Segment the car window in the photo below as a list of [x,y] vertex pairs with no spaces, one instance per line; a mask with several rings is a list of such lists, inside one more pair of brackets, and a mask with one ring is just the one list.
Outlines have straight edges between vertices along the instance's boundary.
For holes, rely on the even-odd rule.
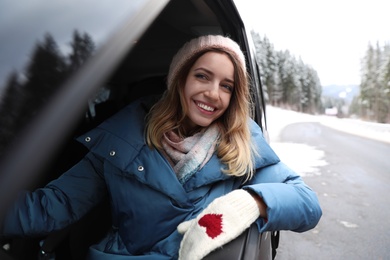
[[[32,171],[44,153],[52,154],[51,149],[64,138],[58,132],[70,127],[71,116],[76,106],[85,105],[83,112],[76,115],[92,118],[95,122],[96,115],[100,113],[102,119],[122,106],[142,95],[162,92],[165,88],[165,77],[173,55],[182,44],[190,39],[203,34],[225,34],[238,42],[247,55],[248,70],[252,80],[251,86],[256,104],[255,115],[256,120],[261,126],[261,89],[253,55],[250,50],[251,39],[245,31],[242,22],[232,1],[174,0],[145,0],[108,2],[96,3],[89,0],[79,1],[75,3],[61,0],[51,3],[40,0],[29,2],[2,2],[0,6],[5,15],[0,17],[0,36],[2,40],[0,51],[0,148],[0,164],[1,174],[14,172],[23,173],[26,169],[1,168],[2,159],[6,156],[14,159],[14,167],[20,161],[31,164],[27,168]],[[25,128],[30,136],[27,140],[31,142],[30,147],[20,137]],[[35,119],[44,105],[46,114],[41,121]],[[8,156],[10,147],[16,150],[17,156]],[[28,128],[30,123],[34,122],[36,135]],[[104,103],[104,107],[97,114],[98,103]],[[154,11],[158,17],[153,23],[154,17],[150,17]],[[138,32],[143,26],[146,32]],[[150,24],[144,24],[149,18]],[[52,113],[51,109],[61,113]],[[38,145],[39,149],[30,148]],[[157,5],[161,9],[156,11]]]
[[[11,198],[21,188],[31,189],[41,187],[73,165],[83,152],[79,145],[74,150],[73,144],[76,134],[86,131],[138,97],[157,93],[161,94],[166,88],[165,80],[172,57],[185,42],[200,35],[209,34],[224,34],[238,42],[246,56],[248,71],[251,77],[251,88],[255,103],[254,118],[263,128],[262,93],[259,73],[253,50],[250,34],[246,32],[233,1],[219,0],[140,0],[94,1],[90,0],[68,1],[19,0],[21,1],[1,1],[0,10],[0,87],[0,219]],[[83,125],[72,126],[70,122],[75,115],[81,117]],[[75,113],[74,107],[84,104],[84,108]],[[71,128],[70,133],[64,134],[65,129]],[[158,17],[150,17],[154,11]]]
[[0,6],[1,11],[0,20],[0,102],[0,156],[4,151],[5,147],[26,124],[37,114],[40,107],[45,104],[51,95],[57,90],[59,85],[79,69],[83,63],[97,51],[124,20],[136,14],[145,1],[139,0],[117,0],[114,5],[112,1],[94,1],[90,0],[76,1],[51,1],[36,0],[32,1],[1,1]]
[[36,0],[34,1],[3,1],[0,5],[2,12],[0,19],[0,35],[1,39],[0,66],[0,77],[2,85],[4,85],[6,77],[11,71],[15,69],[22,73],[24,68],[31,60],[31,55],[38,43],[44,41],[48,34],[52,37],[56,44],[59,52],[66,58],[72,51],[71,43],[75,30],[82,34],[87,34],[96,46],[100,46],[120,23],[126,18],[137,13],[144,1],[140,0],[131,0],[133,1],[121,0],[115,1],[115,5],[110,1],[100,1],[98,2],[90,0],[77,1],[50,1]]
[[0,3],[1,10],[8,16],[1,16],[0,36],[2,40],[0,56],[1,71],[0,78],[0,126],[0,214],[16,189],[36,180],[35,175],[56,150],[70,131],[87,107],[89,98],[94,102],[104,100],[107,95],[106,90],[98,91],[126,54],[133,48],[135,43],[166,5],[167,0],[119,1],[114,5],[110,2],[98,3],[86,0],[75,2],[57,1],[52,5],[44,1],[33,1],[35,5],[31,7],[28,1],[24,1],[26,5],[20,2],[14,4],[9,1]]

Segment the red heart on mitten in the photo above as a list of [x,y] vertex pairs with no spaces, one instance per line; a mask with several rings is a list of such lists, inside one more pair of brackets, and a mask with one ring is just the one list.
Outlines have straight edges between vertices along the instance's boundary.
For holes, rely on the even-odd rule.
[[198,222],[200,226],[205,227],[207,235],[213,239],[218,236],[222,233],[222,214],[207,214],[200,218]]

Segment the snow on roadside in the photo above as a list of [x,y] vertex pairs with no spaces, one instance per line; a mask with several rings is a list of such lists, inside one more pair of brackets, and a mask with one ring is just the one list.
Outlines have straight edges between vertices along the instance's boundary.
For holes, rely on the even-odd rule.
[[318,122],[324,125],[338,130],[384,142],[390,143],[390,124],[378,124],[349,119],[342,119],[334,117],[324,116],[315,116],[296,112],[282,109],[277,107],[267,106],[266,110],[267,116],[268,133],[271,147],[273,148],[283,162],[302,176],[309,176],[320,175],[320,167],[327,165],[327,162],[324,160],[325,152],[315,147],[304,144],[292,143],[281,143],[279,137],[282,130],[288,125],[299,122]]
[[327,163],[324,159],[324,151],[316,149],[316,148],[305,144],[291,143],[281,143],[279,137],[284,127],[297,122],[309,122],[318,121],[318,119],[310,115],[299,113],[270,106],[267,106],[266,110],[267,118],[267,125],[270,144],[281,160],[287,165],[303,177],[307,176],[320,175],[320,167],[326,165]]
[[267,121],[267,125],[270,142],[280,142],[279,136],[282,130],[287,126],[294,123],[301,122],[318,122],[319,118],[311,115],[300,113],[271,106],[266,106]]
[[342,119],[334,117],[330,117],[322,116],[320,119],[320,123],[329,127],[342,131],[356,135],[364,137],[383,142],[390,143],[390,124],[384,124],[369,122],[353,119]]
[[390,124],[384,124],[361,121],[360,120],[344,118],[344,119],[328,116],[317,116],[295,112],[271,106],[266,107],[268,129],[270,136],[270,141],[278,141],[281,130],[287,125],[298,122],[318,122],[329,127],[352,134],[385,142],[390,143]]

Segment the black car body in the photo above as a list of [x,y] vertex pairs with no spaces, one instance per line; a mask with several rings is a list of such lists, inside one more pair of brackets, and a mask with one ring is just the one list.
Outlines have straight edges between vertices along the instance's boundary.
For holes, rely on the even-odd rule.
[[[0,216],[4,215],[5,210],[20,189],[34,189],[57,177],[84,155],[85,149],[73,141],[74,137],[94,127],[108,117],[139,97],[152,94],[160,94],[166,89],[165,80],[172,57],[185,41],[204,34],[226,34],[239,43],[246,57],[248,72],[251,79],[251,91],[254,103],[254,120],[266,131],[264,101],[258,66],[250,34],[246,30],[233,0],[159,0],[105,1],[101,3],[85,0],[76,2],[62,1],[40,1],[32,4],[28,1],[7,2],[0,4],[4,16],[0,17],[0,93],[1,97],[0,110],[0,173]],[[109,221],[109,214],[104,214],[107,205],[103,205],[83,220],[66,230],[38,238],[13,238],[1,241],[4,247],[2,254],[18,259],[35,259],[42,248],[57,255],[57,259],[82,259],[88,245],[97,241],[105,231],[104,227]],[[207,259],[226,259],[226,253],[230,256],[237,254],[241,255],[239,259],[271,259],[270,234],[259,234],[252,228],[243,235],[222,250],[212,253]],[[97,211],[100,217],[96,220]]]

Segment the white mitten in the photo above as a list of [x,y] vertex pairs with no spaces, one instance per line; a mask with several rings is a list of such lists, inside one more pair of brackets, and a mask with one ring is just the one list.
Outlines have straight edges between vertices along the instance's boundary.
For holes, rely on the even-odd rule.
[[247,191],[239,189],[231,192],[221,197],[216,199],[194,219],[181,223],[178,227],[179,233],[184,234],[180,247],[179,254],[179,260],[200,260],[214,250],[222,246],[237,237],[253,223],[260,215],[259,209],[255,200]]

